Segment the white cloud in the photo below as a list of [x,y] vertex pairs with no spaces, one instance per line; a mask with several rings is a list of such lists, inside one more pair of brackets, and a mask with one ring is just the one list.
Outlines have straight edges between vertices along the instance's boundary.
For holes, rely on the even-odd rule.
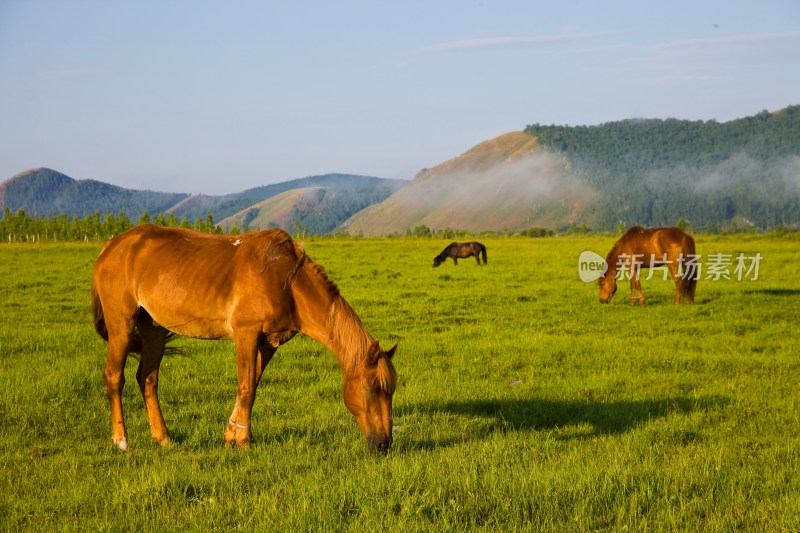
[[577,34],[571,34],[569,35],[550,35],[534,36],[504,37],[484,38],[461,40],[445,42],[422,47],[416,50],[420,53],[427,53],[469,49],[477,49],[544,44],[579,39],[583,35]]

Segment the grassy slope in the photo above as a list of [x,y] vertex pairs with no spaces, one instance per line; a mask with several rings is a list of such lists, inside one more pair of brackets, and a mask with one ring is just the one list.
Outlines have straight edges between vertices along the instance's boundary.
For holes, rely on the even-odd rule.
[[276,195],[222,220],[218,224],[227,232],[232,225],[241,220],[252,209],[257,209],[258,215],[248,224],[252,227],[259,227],[263,228],[276,227],[291,228],[296,209],[305,204],[313,205],[318,203],[317,188],[303,188],[286,191]]
[[236,375],[231,343],[179,340],[192,356],[167,359],[162,367],[161,402],[176,443],[165,450],[151,444],[131,361],[124,398],[132,447],[125,455],[112,450],[102,376],[104,346],[90,325],[88,289],[97,246],[0,245],[0,359],[0,530],[273,530],[482,529],[583,530],[599,528],[646,530],[797,530],[800,526],[800,423],[798,412],[800,282],[794,269],[800,254],[796,241],[698,237],[698,252],[763,254],[758,281],[700,281],[696,306],[671,306],[672,284],[655,279],[643,282],[650,306],[630,308],[624,287],[610,306],[598,305],[596,287],[577,280],[577,255],[586,248],[604,254],[614,238],[487,239],[489,266],[479,268],[469,260],[432,269],[431,260],[447,243],[421,240],[307,242],[307,252],[326,267],[373,334],[385,343],[398,341],[399,389],[395,398],[395,446],[387,458],[369,456],[354,421],[341,402],[338,363],[319,345],[302,337],[285,345],[265,373],[254,413],[254,449],[248,453],[222,448],[221,435],[235,395]]
[[343,226],[352,234],[381,235],[398,232],[424,224],[434,229],[452,228],[479,231],[485,229],[519,229],[536,226],[556,227],[574,222],[594,197],[587,186],[569,174],[563,165],[563,161],[540,150],[534,136],[521,132],[511,132],[481,143],[463,154],[421,173],[406,187],[379,204],[374,205],[353,216]]

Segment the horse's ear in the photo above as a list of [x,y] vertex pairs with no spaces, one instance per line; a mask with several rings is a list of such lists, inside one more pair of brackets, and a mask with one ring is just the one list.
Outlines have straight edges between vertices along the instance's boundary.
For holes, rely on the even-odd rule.
[[397,347],[397,342],[395,342],[394,345],[387,350],[386,351],[386,357],[390,359],[392,358],[394,354]]
[[387,358],[391,359],[397,347],[397,342],[390,348],[384,352],[380,349],[379,341],[375,340],[372,344],[369,351],[369,365],[376,365],[381,355],[384,354]]
[[371,345],[369,349],[369,354],[368,361],[370,365],[376,365],[380,356],[381,352],[379,341],[375,340]]

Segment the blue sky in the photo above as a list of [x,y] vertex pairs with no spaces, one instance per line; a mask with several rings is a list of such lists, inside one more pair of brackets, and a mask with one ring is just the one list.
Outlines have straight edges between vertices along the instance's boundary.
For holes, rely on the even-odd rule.
[[479,142],[533,123],[578,125],[642,117],[724,121],[800,103],[800,3],[796,1],[545,1],[266,2],[0,0],[0,181],[31,167],[49,166],[77,179],[95,179],[130,188],[213,194],[236,192],[250,187],[335,171],[409,180],[421,169],[459,155]]

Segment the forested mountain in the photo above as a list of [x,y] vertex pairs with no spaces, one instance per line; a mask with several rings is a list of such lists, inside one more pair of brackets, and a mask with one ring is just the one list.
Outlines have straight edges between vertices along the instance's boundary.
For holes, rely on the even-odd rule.
[[[60,215],[83,218],[96,213],[122,215],[135,222],[145,215],[152,217],[159,213],[194,223],[199,219],[206,220],[209,214],[216,222],[239,212],[245,213],[238,221],[240,229],[279,225],[287,229],[301,229],[313,233],[327,233],[332,231],[351,215],[372,203],[381,201],[408,183],[407,181],[343,174],[330,174],[305,178],[254,188],[224,196],[211,196],[131,190],[92,180],[77,180],[50,169],[42,168],[23,172],[0,184],[0,210],[16,213],[20,210],[33,217]],[[261,210],[256,204],[288,191],[313,187],[319,197],[312,210],[306,205],[291,205],[283,202],[284,216],[279,219],[267,215],[258,221],[253,214]]]
[[764,111],[756,115],[723,123],[713,121],[657,120],[628,120],[587,127],[575,127],[530,125],[524,131],[537,137],[540,145],[564,157],[569,169],[592,187],[598,193],[597,200],[585,214],[601,226],[640,224],[654,226],[674,223],[680,217],[697,227],[736,225],[763,229],[783,225],[797,225],[800,220],[800,106],[792,106],[773,113]]
[[0,210],[7,208],[13,213],[21,209],[32,216],[58,214],[74,215],[82,218],[96,212],[125,213],[129,218],[138,219],[142,212],[147,211],[153,213],[166,212],[177,203],[189,196],[187,194],[132,190],[93,180],[76,180],[58,172],[47,168],[38,168],[21,173],[0,184]]
[[772,113],[766,112],[729,122],[639,119],[619,121],[595,126],[546,126],[538,124],[484,142],[452,160],[420,173],[406,188],[346,221],[346,230],[368,234],[403,233],[421,226],[431,229],[502,230],[518,231],[537,226],[552,229],[580,226],[602,230],[635,225],[651,226],[674,225],[681,219],[696,230],[791,227],[800,226],[800,106],[794,106]]

